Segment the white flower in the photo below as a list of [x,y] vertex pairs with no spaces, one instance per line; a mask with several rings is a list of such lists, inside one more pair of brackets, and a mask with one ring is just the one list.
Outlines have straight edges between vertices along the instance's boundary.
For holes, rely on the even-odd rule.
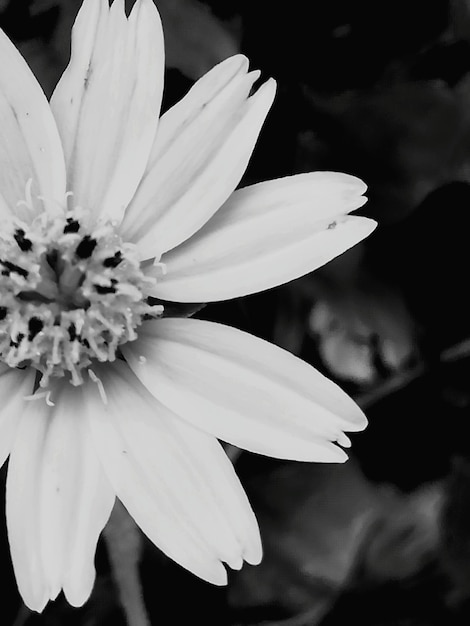
[[343,462],[346,453],[334,443],[349,444],[343,432],[364,429],[365,419],[359,408],[334,384],[294,356],[238,330],[206,321],[164,318],[156,299],[183,302],[217,301],[259,291],[290,280],[317,268],[367,236],[376,225],[370,220],[346,215],[363,204],[364,183],[352,177],[334,173],[303,174],[236,190],[274,96],[275,81],[269,80],[250,96],[258,72],[248,72],[244,56],[230,57],[197,82],[182,101],[158,119],[163,83],[163,42],[159,16],[152,0],[139,0],[127,19],[123,0],[85,0],[74,27],[71,61],[48,104],[32,73],[4,33],[0,35],[0,399],[0,464],[9,456],[7,487],[7,527],[15,575],[25,603],[38,612],[63,589],[70,604],[81,605],[90,595],[95,575],[93,561],[97,541],[118,496],[145,534],[172,559],[202,578],[219,585],[227,582],[223,562],[234,568],[261,561],[261,544],[256,520],[240,484],[217,438],[259,453],[287,459]]

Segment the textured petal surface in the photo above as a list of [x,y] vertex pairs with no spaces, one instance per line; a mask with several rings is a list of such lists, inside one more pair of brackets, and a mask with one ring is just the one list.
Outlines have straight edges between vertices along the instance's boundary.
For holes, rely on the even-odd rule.
[[359,179],[345,174],[329,172],[317,172],[289,177],[258,184],[236,191],[210,221],[188,240],[162,257],[166,267],[166,275],[160,278],[155,290],[155,296],[166,300],[184,302],[204,302],[221,300],[241,296],[282,284],[312,271],[331,260],[369,235],[377,223],[366,218],[345,215],[365,204],[366,199],[363,195],[366,187]]
[[262,125],[274,98],[275,82],[269,79],[253,96],[248,97],[254,82],[259,77],[259,72],[247,73],[248,63],[245,57],[239,54],[218,65],[194,85],[185,98],[162,117],[146,173],[126,213],[122,226],[124,239],[138,243],[143,258],[156,256],[182,242],[199,229],[215,212],[234,190],[244,173]]
[[63,141],[67,165],[69,187],[74,193],[75,203],[116,220],[120,219],[144,172],[156,131],[163,87],[164,53],[160,19],[156,8],[151,0],[137,0],[128,19],[124,13],[124,0],[117,0],[109,7],[108,0],[85,0],[76,20],[73,31],[71,60],[52,97],[51,104]]
[[[5,34],[0,29],[0,190],[6,205],[15,212],[18,201],[24,201],[27,181],[31,180],[32,210],[25,213],[23,207],[20,212],[23,217],[44,209],[43,203],[37,199],[38,194],[46,198],[46,207],[52,211],[57,209],[55,202],[64,202],[66,189],[64,157],[58,131],[46,97],[27,64]],[[4,212],[0,207],[0,217]]]
[[310,366],[286,351],[241,331],[219,324],[193,319],[177,319],[167,318],[145,323],[137,341],[123,346],[123,352],[129,364],[143,383],[155,397],[187,421],[223,440],[248,450],[275,457],[300,460],[334,462],[343,461],[348,457],[333,441],[348,445],[349,441],[342,430],[363,430],[367,421],[357,405],[336,385]]
[[32,371],[25,371],[11,368],[0,363],[0,467],[2,466],[9,454],[20,418],[21,413],[24,409],[25,402],[23,398],[31,394],[33,390],[34,380],[34,375]]
[[226,583],[226,573],[221,560],[236,568],[241,567],[243,558],[251,562],[260,562],[261,548],[257,524],[246,497],[230,463],[216,439],[184,422],[151,396],[125,364],[119,362],[97,371],[109,400],[104,410],[90,412],[92,430],[103,464],[116,493],[136,522],[154,543],[171,558],[199,576],[213,583],[222,584]]
[[84,389],[66,384],[51,390],[55,406],[50,406],[42,399],[26,402],[11,452],[7,480],[7,527],[14,570],[21,595],[30,609],[41,611],[49,599],[55,599],[62,587],[69,602],[77,606],[83,604],[91,592],[95,575],[93,561],[98,537],[110,514],[114,501],[114,494],[103,472],[91,442],[87,423],[82,414]]

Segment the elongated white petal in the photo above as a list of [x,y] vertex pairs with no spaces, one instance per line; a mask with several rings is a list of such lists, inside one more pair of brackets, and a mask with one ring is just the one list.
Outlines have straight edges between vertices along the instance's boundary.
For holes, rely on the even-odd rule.
[[312,367],[283,350],[241,331],[219,324],[193,319],[177,319],[168,318],[146,323],[137,341],[123,346],[123,352],[129,364],[142,382],[155,397],[187,421],[223,440],[248,450],[275,457],[300,460],[334,462],[343,461],[347,458],[343,450],[331,442],[349,443],[342,430],[361,430],[366,426],[366,420],[361,410],[342,390]]
[[92,429],[102,462],[118,496],[138,524],[154,543],[173,559],[199,576],[216,584],[225,584],[227,574],[220,561],[225,561],[235,568],[241,567],[243,558],[253,562],[259,562],[261,551],[257,523],[242,489],[225,454],[215,439],[185,423],[152,397],[126,365],[119,362],[98,371],[108,399],[106,409],[90,413]]
[[40,612],[48,600],[56,598],[62,587],[69,602],[77,606],[85,602],[91,591],[94,580],[94,554],[98,537],[110,514],[114,501],[114,494],[102,470],[89,436],[88,425],[82,414],[84,388],[75,389],[68,384],[51,388],[55,406],[50,406],[43,400],[30,401],[24,409],[10,456],[7,481],[7,526],[14,570],[21,595],[29,608]]
[[219,509],[224,519],[231,527],[231,531],[239,543],[240,556],[249,563],[257,564],[261,561],[262,549],[257,522],[246,495],[241,485],[232,465],[222,447],[215,437],[195,428],[179,417],[173,421],[173,426],[181,439],[184,443],[186,450],[193,449],[188,455],[194,463],[194,468],[199,471],[198,481],[198,488],[206,492],[204,496],[209,499],[211,511]]
[[74,194],[75,203],[116,220],[120,219],[145,170],[156,130],[162,94],[164,62],[163,37],[158,12],[152,0],[137,0],[130,16],[126,18],[123,0],[115,0],[110,9],[108,0],[85,0],[79,13],[73,30],[71,59],[52,97],[51,105],[58,124],[65,150],[69,184]]
[[248,163],[262,125],[274,98],[275,82],[269,79],[253,96],[248,97],[254,81],[260,76],[258,72],[247,73],[247,60],[239,55],[220,64],[194,85],[186,97],[162,117],[147,171],[126,213],[122,226],[123,237],[138,244],[143,258],[156,256],[182,242],[199,229],[216,211],[236,187]]
[[19,590],[25,604],[32,610],[41,611],[51,597],[51,593],[44,569],[41,551],[41,538],[38,520],[40,497],[38,490],[38,472],[41,464],[42,448],[44,443],[46,423],[44,419],[37,419],[38,407],[34,402],[21,417],[16,440],[11,453],[8,470],[6,490],[6,511],[8,535],[13,566]]
[[9,220],[15,215],[14,206],[10,206],[4,197],[0,193],[0,218],[4,225],[8,219]]
[[0,467],[3,465],[9,454],[19,422],[21,414],[24,409],[25,405],[24,397],[29,395],[33,392],[34,379],[34,375],[32,371],[25,371],[11,368],[0,363]]
[[329,172],[315,172],[261,183],[236,191],[210,221],[188,240],[162,257],[166,270],[165,276],[159,278],[155,291],[155,297],[182,302],[203,302],[223,300],[256,292],[290,281],[318,268],[351,247],[370,234],[377,224],[367,218],[345,215],[365,203],[364,193],[366,186],[357,178],[344,174]]
[[58,131],[46,97],[27,64],[5,34],[0,29],[0,191],[10,211],[16,212],[18,202],[25,200],[26,183],[31,179],[32,208],[25,216],[31,216],[44,209],[44,204],[37,199],[38,194],[45,198],[46,208],[52,211],[57,210],[56,202],[64,202],[66,189],[64,157]]

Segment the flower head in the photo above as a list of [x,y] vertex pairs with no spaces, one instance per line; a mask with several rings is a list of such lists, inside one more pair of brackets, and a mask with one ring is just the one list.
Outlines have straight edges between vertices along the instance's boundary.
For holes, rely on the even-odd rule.
[[28,607],[39,611],[62,590],[71,604],[80,605],[88,599],[94,580],[93,558],[97,541],[118,496],[145,534],[170,557],[200,577],[219,585],[227,581],[223,562],[234,568],[261,560],[261,544],[256,520],[242,488],[217,438],[258,453],[289,459],[320,461],[345,461],[346,431],[364,428],[363,413],[336,385],[290,354],[236,329],[205,321],[165,317],[164,302],[204,302],[232,298],[275,286],[314,270],[366,237],[376,225],[369,219],[347,215],[364,203],[365,184],[351,176],[327,172],[297,175],[236,190],[276,91],[271,79],[252,92],[260,73],[248,71],[248,61],[240,55],[227,59],[199,80],[182,100],[159,119],[163,80],[163,40],[158,12],[151,0],[138,0],[128,18],[122,0],[85,0],[74,25],[71,60],[49,104],[29,69],[7,37],[0,32],[0,296],[0,464],[10,457],[7,481],[7,524],[13,564],[20,591]]

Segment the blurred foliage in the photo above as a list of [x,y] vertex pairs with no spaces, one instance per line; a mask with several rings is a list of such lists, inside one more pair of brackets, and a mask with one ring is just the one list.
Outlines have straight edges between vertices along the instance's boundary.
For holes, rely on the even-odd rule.
[[[386,4],[370,0],[338,0],[310,3],[292,0],[280,10],[267,0],[155,0],[161,11],[166,38],[167,66],[164,108],[170,107],[213,63],[242,50],[265,75],[277,78],[280,90],[242,184],[314,169],[334,169],[358,175],[369,184],[369,201],[362,211],[378,220],[380,227],[368,241],[311,275],[269,292],[201,308],[196,304],[171,311],[232,324],[290,350],[341,383],[365,409],[371,423],[366,431],[353,436],[353,460],[343,466],[282,463],[229,450],[260,521],[265,550],[264,563],[232,575],[227,591],[207,585],[170,562],[145,540],[128,533],[142,557],[138,571],[151,624],[193,623],[238,625],[335,626],[357,622],[364,626],[450,626],[467,623],[470,616],[470,454],[469,436],[470,308],[466,290],[470,212],[470,7],[468,0],[398,0]],[[68,61],[71,28],[80,0],[0,0],[0,23],[25,56],[49,96]],[[100,540],[97,558],[98,580],[90,601],[81,609],[71,609],[61,596],[40,617],[22,609],[13,579],[2,513],[0,540],[4,604],[1,624],[103,626],[125,624],[115,551]]]

